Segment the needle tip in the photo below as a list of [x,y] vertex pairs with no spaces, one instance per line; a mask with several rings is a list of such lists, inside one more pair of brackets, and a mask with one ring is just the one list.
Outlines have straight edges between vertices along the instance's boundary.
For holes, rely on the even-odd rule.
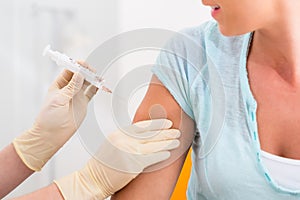
[[112,91],[106,87],[104,86],[102,86],[102,90],[108,93],[112,93]]

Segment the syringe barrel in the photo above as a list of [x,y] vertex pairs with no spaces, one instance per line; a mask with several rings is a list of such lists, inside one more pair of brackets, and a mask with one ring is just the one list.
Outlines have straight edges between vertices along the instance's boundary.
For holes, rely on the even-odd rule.
[[89,70],[89,69],[82,67],[81,66],[78,72],[84,76],[85,80],[89,82],[93,85],[99,88],[103,85],[103,80],[98,76],[94,73]]
[[55,61],[55,63],[59,66],[64,67],[75,73],[79,71],[81,66],[77,63],[75,61],[74,63],[72,59],[65,55],[55,51],[49,51],[48,55],[49,55],[51,59]]
[[81,74],[82,74],[86,81],[90,82],[93,85],[99,88],[102,86],[103,86],[103,79],[102,79],[95,73],[77,63],[76,61],[66,55],[56,51],[52,51],[50,47],[51,46],[47,46],[44,51],[43,55],[47,55],[48,56],[59,66],[66,68],[71,71],[75,73],[78,72]]

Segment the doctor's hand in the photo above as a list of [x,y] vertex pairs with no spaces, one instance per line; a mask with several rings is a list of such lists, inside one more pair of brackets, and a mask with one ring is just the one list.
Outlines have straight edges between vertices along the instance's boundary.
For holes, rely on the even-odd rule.
[[180,144],[179,140],[180,134],[179,130],[174,129],[170,129],[172,122],[165,119],[142,121],[112,133],[107,136],[107,140],[101,144],[100,148],[95,156],[88,161],[84,168],[70,175],[55,181],[55,182],[65,200],[100,199],[104,199],[113,194],[125,186],[146,168],[152,165],[168,159],[170,156],[170,150],[177,148]]
[[58,77],[50,87],[43,106],[35,121],[33,127],[15,139],[13,143],[17,153],[27,167],[34,171],[39,171],[46,163],[67,141],[76,131],[82,122],[86,114],[88,103],[97,92],[97,88],[84,81],[84,77],[78,73],[74,74],[68,70],[64,70]]

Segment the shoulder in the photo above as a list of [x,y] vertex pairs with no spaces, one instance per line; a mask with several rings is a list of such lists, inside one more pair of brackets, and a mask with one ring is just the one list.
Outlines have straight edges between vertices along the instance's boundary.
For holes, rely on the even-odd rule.
[[193,46],[192,43],[193,43],[197,45],[202,45],[206,37],[213,32],[218,29],[217,27],[217,23],[211,20],[210,20],[198,26],[192,27],[188,27],[178,31],[179,32],[174,33],[173,37],[167,42],[167,47],[171,47],[176,48],[181,47],[189,47]]

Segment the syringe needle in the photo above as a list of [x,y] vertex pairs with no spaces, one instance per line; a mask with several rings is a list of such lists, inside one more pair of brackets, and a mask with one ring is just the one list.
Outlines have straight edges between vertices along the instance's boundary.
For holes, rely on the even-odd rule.
[[106,87],[104,86],[103,85],[101,89],[106,92],[108,93],[112,93],[112,91]]

